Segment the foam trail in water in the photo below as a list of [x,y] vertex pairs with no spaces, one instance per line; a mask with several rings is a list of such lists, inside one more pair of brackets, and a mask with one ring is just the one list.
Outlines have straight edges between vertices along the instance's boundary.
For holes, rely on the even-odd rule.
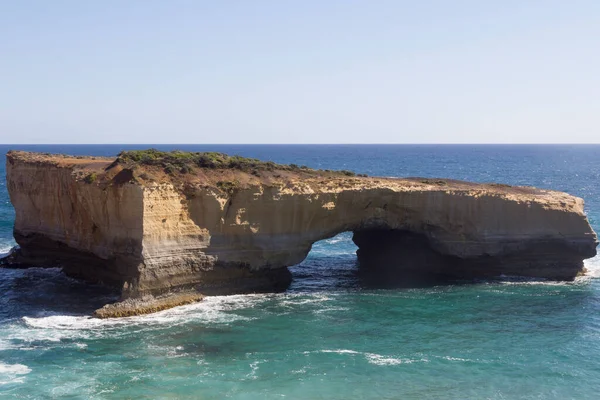
[[196,321],[210,323],[228,323],[240,320],[249,320],[250,318],[230,312],[251,307],[262,301],[270,295],[235,295],[233,296],[214,296],[205,298],[202,302],[178,307],[147,315],[123,318],[109,319],[99,319],[88,316],[48,315],[39,317],[23,317],[22,319],[28,327],[46,330],[58,330],[69,336],[68,331],[93,330],[113,329],[125,326],[138,325],[157,325],[170,326],[191,321]]
[[25,375],[31,372],[31,369],[25,365],[19,364],[6,364],[0,361],[0,385],[3,385],[11,383],[22,383],[25,379],[20,375]]
[[[335,350],[321,350],[317,352],[323,353],[327,353],[344,354],[361,354],[360,352],[352,350],[344,349],[339,349]],[[304,354],[310,354],[310,352],[304,352]]]
[[424,358],[419,359],[401,358],[386,356],[377,353],[361,352],[353,350],[345,349],[323,349],[325,350],[311,351],[306,351],[302,354],[321,353],[332,353],[342,355],[348,355],[355,356],[359,355],[363,356],[368,363],[376,365],[387,366],[405,364],[410,364],[416,362],[428,362],[430,361]]
[[54,343],[58,343],[63,339],[86,340],[109,336],[117,336],[133,328],[139,331],[152,330],[158,327],[171,327],[188,323],[198,323],[212,325],[225,325],[239,321],[248,321],[254,319],[241,314],[236,311],[252,308],[260,309],[260,305],[267,301],[277,299],[284,302],[289,301],[289,307],[305,307],[304,300],[310,303],[314,301],[317,305],[331,299],[320,292],[309,296],[298,294],[281,294],[260,294],[221,296],[212,296],[205,298],[202,302],[177,307],[152,314],[132,317],[111,319],[99,319],[84,315],[63,315],[51,313],[43,313],[36,316],[25,316],[20,319],[28,329],[16,329],[4,338],[10,340],[0,345],[5,346],[10,346],[12,340],[31,342],[41,341]]
[[587,271],[586,272],[585,276],[588,277],[595,278],[599,278],[600,276],[600,255],[599,255],[595,257],[584,261],[584,265]]
[[7,243],[0,243],[0,258],[1,258],[9,254],[10,250],[15,246],[15,244]]
[[27,374],[32,371],[31,370],[31,369],[24,365],[20,364],[7,364],[0,362],[0,373],[5,373],[18,375]]
[[369,363],[377,365],[381,365],[385,366],[405,364],[410,364],[416,362],[429,362],[425,359],[408,359],[389,357],[373,353],[366,353],[365,357]]

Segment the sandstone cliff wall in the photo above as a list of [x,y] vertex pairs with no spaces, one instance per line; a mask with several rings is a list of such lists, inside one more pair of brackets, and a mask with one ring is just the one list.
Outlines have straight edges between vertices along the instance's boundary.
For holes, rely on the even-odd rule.
[[[141,261],[140,255],[142,247],[143,190],[140,186],[127,183],[104,188],[75,179],[73,168],[56,166],[9,157],[7,161],[7,181],[10,197],[16,212],[14,235],[21,248],[20,261],[34,265],[64,264],[67,272],[76,277],[118,285],[122,284],[126,278],[135,274],[136,265]],[[64,263],[65,258],[76,261]]]

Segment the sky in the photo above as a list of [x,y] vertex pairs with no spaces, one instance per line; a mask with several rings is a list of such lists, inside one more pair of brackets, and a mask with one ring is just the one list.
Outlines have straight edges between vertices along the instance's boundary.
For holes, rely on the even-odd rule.
[[90,1],[70,0],[0,0],[0,143],[464,143],[600,143],[600,0],[413,1],[293,0],[252,1],[116,0]]

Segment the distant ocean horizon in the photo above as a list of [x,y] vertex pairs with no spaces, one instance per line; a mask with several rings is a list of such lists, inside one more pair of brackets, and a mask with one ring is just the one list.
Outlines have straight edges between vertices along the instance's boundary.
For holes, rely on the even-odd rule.
[[[294,281],[285,293],[209,297],[203,302],[144,316],[113,320],[90,319],[88,310],[114,297],[107,289],[66,278],[59,269],[0,270],[0,398],[112,398],[293,399],[396,399],[400,398],[463,399],[596,398],[600,375],[600,257],[584,261],[589,273],[573,282],[553,282],[515,277],[414,289],[379,289],[364,283],[356,272],[356,255],[349,231],[317,243],[305,261],[291,268]],[[375,176],[401,177],[418,176],[531,186],[568,192],[585,199],[585,210],[594,229],[600,233],[600,144],[252,144],[189,144],[31,145],[3,144],[0,153],[0,254],[15,244],[12,235],[14,215],[6,187],[4,154],[10,149],[79,155],[114,156],[123,150],[154,148],[162,150],[213,151],[324,169],[344,169]]]

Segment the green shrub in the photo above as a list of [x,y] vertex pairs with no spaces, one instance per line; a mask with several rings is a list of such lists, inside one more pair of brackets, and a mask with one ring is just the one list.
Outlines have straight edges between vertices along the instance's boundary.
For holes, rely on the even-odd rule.
[[84,181],[85,183],[90,184],[94,183],[97,179],[97,174],[94,172],[93,172],[85,176]]
[[233,181],[219,181],[215,184],[219,189],[231,196],[232,195],[233,195],[236,190],[238,186],[237,182]]
[[174,174],[176,170],[177,170],[175,166],[169,163],[168,163],[164,165],[164,169],[165,173],[170,174]]
[[[195,168],[222,169],[234,169],[257,175],[252,171],[273,171],[277,170],[288,171],[295,171],[300,169],[309,173],[316,173],[316,171],[304,165],[300,166],[293,164],[288,165],[278,164],[272,161],[262,161],[257,159],[242,157],[238,155],[230,156],[222,153],[214,152],[195,152],[173,151],[167,152],[155,149],[122,151],[111,167],[120,163],[130,169],[132,164],[162,167],[167,174],[174,174],[178,172],[184,174],[189,174],[193,172]],[[355,173],[350,171],[335,171],[325,170],[326,172],[342,174],[346,176],[355,176]]]
[[186,164],[181,167],[180,172],[184,174],[192,173],[193,172],[193,168]]
[[444,186],[447,185],[447,182],[443,180],[437,179],[425,179],[421,180],[421,183],[427,184],[434,185]]

